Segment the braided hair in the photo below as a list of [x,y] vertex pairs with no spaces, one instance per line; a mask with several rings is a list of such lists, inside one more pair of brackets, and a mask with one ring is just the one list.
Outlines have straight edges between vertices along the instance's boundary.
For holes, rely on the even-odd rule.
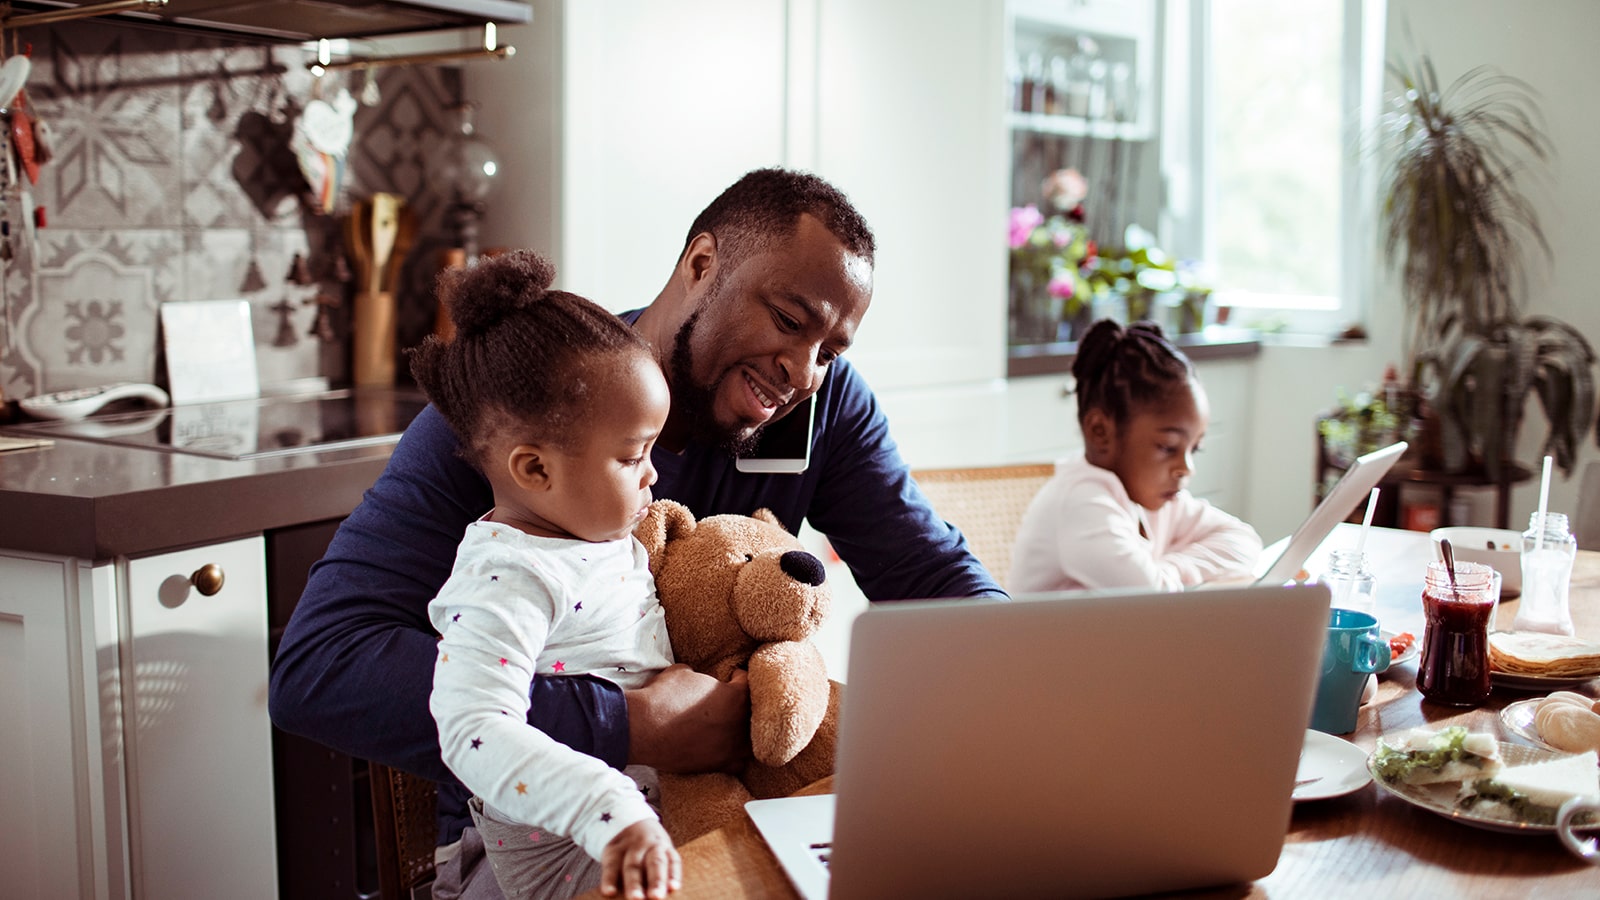
[[1188,383],[1194,376],[1193,364],[1178,348],[1165,338],[1159,324],[1143,320],[1125,327],[1111,319],[1103,319],[1094,323],[1079,343],[1071,371],[1076,381],[1077,414],[1081,426],[1090,410],[1099,409],[1106,413],[1119,428],[1127,423],[1136,410],[1161,401],[1173,389]]
[[461,441],[464,456],[482,467],[493,441],[501,435],[568,448],[572,447],[571,427],[582,421],[588,407],[600,406],[606,398],[594,395],[595,376],[617,364],[618,357],[632,354],[651,355],[647,342],[617,316],[581,296],[551,288],[556,270],[548,259],[532,251],[514,251],[440,274],[439,301],[448,309],[456,330],[451,340],[430,336],[410,352],[411,373]]
[[697,235],[708,232],[716,239],[720,252],[735,263],[794,233],[801,214],[815,216],[851,253],[873,263],[876,243],[869,225],[841,191],[814,174],[779,168],[768,168],[751,171],[727,188],[705,208],[691,224],[684,246],[686,251]]

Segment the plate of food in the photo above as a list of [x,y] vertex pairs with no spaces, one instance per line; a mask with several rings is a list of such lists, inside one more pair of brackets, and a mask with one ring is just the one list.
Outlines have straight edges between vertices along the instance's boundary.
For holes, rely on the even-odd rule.
[[1416,639],[1415,635],[1410,632],[1395,632],[1385,629],[1380,632],[1382,638],[1390,643],[1391,655],[1390,668],[1415,660],[1420,654],[1420,645]]
[[1500,711],[1499,715],[1502,723],[1508,732],[1531,743],[1540,748],[1552,750],[1556,749],[1541,738],[1536,725],[1535,716],[1538,706],[1546,699],[1536,697],[1516,701],[1508,705]]
[[[1572,754],[1495,740],[1491,734],[1469,732],[1463,726],[1451,726],[1436,732],[1419,729],[1382,736],[1366,765],[1378,788],[1415,806],[1472,827],[1512,834],[1555,833],[1555,816],[1562,803],[1574,796],[1600,792],[1600,759],[1594,751]],[[1600,828],[1600,817],[1580,823],[1584,828]]]
[[1600,711],[1595,711],[1600,702],[1585,695],[1569,691],[1557,691],[1547,696],[1524,699],[1508,704],[1500,713],[1501,722],[1510,733],[1552,750],[1575,753],[1593,750],[1600,751]]
[[1340,738],[1319,731],[1307,729],[1292,796],[1295,802],[1326,799],[1346,795],[1366,786],[1371,778],[1365,763],[1368,753],[1356,745]]
[[1514,689],[1545,691],[1584,684],[1600,676],[1600,644],[1570,636],[1535,632],[1492,632],[1489,637],[1491,679],[1494,684]]
[[1496,669],[1491,669],[1491,681],[1493,685],[1521,691],[1546,691],[1581,686],[1600,676],[1591,675],[1581,676],[1547,676],[1529,675],[1506,672]]

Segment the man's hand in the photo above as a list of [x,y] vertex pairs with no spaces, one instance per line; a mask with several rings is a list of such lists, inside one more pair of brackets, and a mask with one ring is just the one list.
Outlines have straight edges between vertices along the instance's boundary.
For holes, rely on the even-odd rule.
[[602,895],[610,897],[621,896],[634,900],[659,900],[682,887],[682,860],[660,822],[648,820],[634,823],[617,834],[603,849],[600,889]]
[[750,756],[750,708],[747,673],[738,669],[727,683],[697,672],[682,663],[667,667],[645,687],[625,692],[630,727],[630,763],[650,766],[662,772],[691,773],[732,770]]

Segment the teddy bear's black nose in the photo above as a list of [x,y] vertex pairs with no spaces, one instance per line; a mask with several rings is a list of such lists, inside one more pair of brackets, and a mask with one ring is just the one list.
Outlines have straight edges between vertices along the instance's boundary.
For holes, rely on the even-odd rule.
[[785,574],[797,581],[813,587],[823,584],[825,577],[825,570],[820,560],[809,552],[797,550],[784,552],[780,558],[780,567]]

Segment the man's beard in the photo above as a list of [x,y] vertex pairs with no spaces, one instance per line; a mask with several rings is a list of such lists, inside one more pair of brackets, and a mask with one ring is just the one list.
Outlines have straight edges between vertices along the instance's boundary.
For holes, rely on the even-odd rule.
[[764,424],[745,434],[727,428],[716,421],[714,408],[716,383],[706,386],[699,384],[693,374],[691,337],[700,316],[698,310],[686,320],[675,335],[669,374],[673,411],[682,416],[688,428],[690,441],[719,447],[733,457],[747,455],[757,447]]

